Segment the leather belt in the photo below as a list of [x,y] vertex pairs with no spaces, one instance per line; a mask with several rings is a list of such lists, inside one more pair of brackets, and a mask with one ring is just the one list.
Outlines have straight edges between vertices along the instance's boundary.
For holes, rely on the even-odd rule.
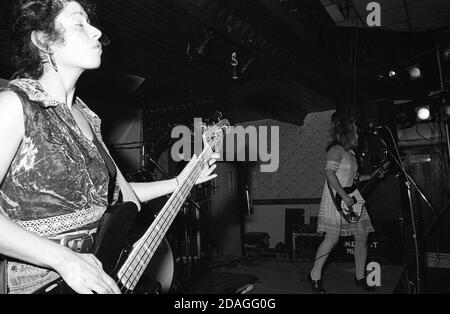
[[82,253],[90,253],[93,247],[96,229],[86,230],[68,233],[57,235],[48,239],[68,248],[75,252]]

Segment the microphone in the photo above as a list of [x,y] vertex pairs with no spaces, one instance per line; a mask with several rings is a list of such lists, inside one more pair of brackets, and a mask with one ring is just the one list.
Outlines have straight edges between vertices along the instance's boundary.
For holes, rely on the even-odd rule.
[[358,131],[359,131],[364,134],[373,134],[375,135],[379,133],[377,132],[383,128],[383,127],[381,124],[380,126],[366,127],[358,127]]

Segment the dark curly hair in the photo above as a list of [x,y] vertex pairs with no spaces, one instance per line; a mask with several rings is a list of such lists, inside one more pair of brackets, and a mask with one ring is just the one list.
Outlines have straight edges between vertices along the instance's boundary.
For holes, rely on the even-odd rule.
[[355,140],[355,136],[357,136],[357,129],[355,123],[355,118],[344,115],[341,115],[333,117],[329,131],[328,140],[326,151],[328,152],[331,147],[335,145],[340,145],[346,150],[351,149],[353,145]]
[[16,70],[13,78],[25,77],[30,78],[38,78],[43,75],[44,65],[44,61],[42,59],[40,50],[34,45],[31,39],[31,35],[33,31],[40,31],[46,34],[47,43],[64,42],[62,30],[55,27],[55,22],[56,18],[63,9],[65,4],[69,2],[75,1],[83,7],[92,23],[97,23],[95,12],[95,4],[88,0],[17,0],[12,13],[12,35],[13,53],[12,60]]

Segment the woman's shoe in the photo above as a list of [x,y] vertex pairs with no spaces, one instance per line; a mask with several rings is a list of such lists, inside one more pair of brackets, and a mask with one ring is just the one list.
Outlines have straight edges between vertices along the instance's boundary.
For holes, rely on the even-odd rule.
[[322,287],[322,280],[314,280],[312,279],[310,271],[308,271],[308,273],[306,275],[306,279],[311,285],[313,293],[319,294],[326,293],[326,289],[325,291]]
[[359,280],[355,277],[355,284],[359,287],[367,291],[375,291],[375,287],[371,286],[373,287],[367,285],[367,282],[365,277]]

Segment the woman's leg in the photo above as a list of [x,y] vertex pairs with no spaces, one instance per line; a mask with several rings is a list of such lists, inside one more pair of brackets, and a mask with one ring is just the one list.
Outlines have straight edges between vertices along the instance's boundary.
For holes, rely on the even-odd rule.
[[313,267],[311,271],[311,278],[314,280],[320,280],[323,266],[333,248],[337,243],[339,239],[339,235],[326,233],[324,239],[320,245],[316,254],[316,258]]
[[368,248],[367,242],[368,236],[368,234],[362,234],[356,235],[354,236],[355,240],[355,248],[354,255],[355,261],[356,279],[361,280],[359,279],[365,278],[365,271]]

